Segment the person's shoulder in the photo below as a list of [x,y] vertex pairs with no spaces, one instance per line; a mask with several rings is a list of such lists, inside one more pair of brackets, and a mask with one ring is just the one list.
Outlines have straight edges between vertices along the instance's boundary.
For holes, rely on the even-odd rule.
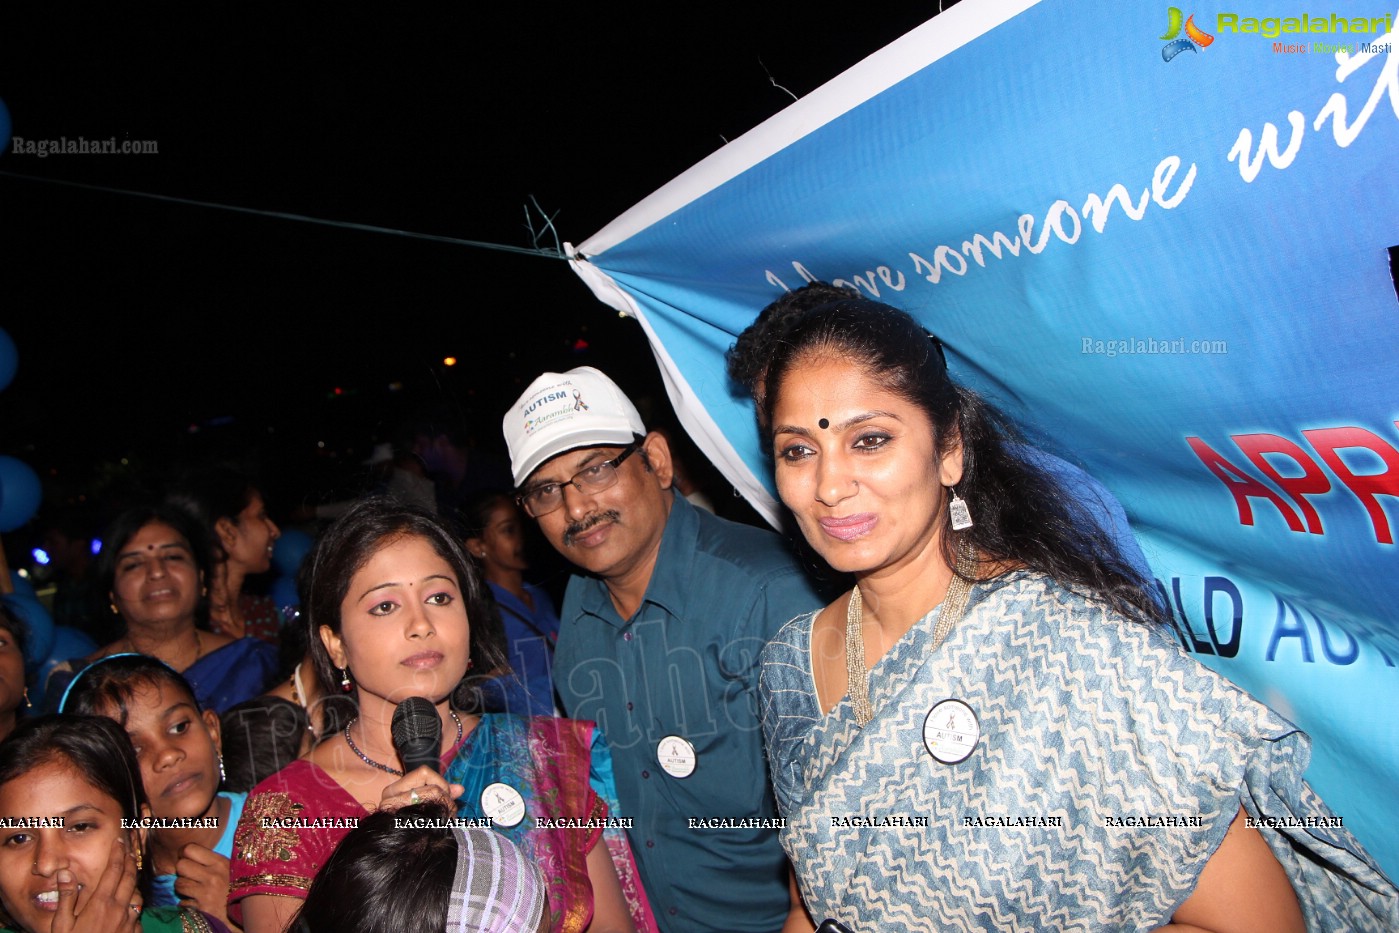
[[548,591],[539,585],[533,583],[525,582],[524,588],[534,601],[536,611],[546,611],[552,615],[555,611],[554,602]]
[[206,643],[206,657],[220,651],[226,651],[241,658],[252,659],[265,664],[269,663],[275,666],[278,661],[278,646],[258,638],[250,636],[235,638],[219,633],[201,632],[201,637]]
[[1222,675],[1204,665],[1184,650],[1167,625],[1132,619],[1091,596],[1065,586],[1046,574],[1019,569],[977,586],[976,602],[987,601],[1004,624],[1037,629],[1038,641],[1064,663],[1103,673],[1113,669],[1121,679],[1135,681],[1142,678],[1149,682],[1177,679],[1214,703],[1253,716],[1255,708],[1268,709]]
[[731,521],[696,509],[697,527],[696,554],[729,564],[753,574],[764,574],[790,572],[802,573],[793,553],[781,537],[771,530]]
[[571,574],[566,585],[563,600],[558,613],[562,621],[578,616],[586,605],[599,605],[607,600],[606,587],[601,579],[579,572]]
[[131,648],[127,640],[124,638],[98,648],[95,652],[81,659],[73,659],[68,662],[74,670],[78,670],[101,659],[117,654],[130,652]]
[[[308,760],[299,759],[257,784],[248,794],[242,806],[238,831],[235,837],[235,849],[241,850],[244,861],[261,861],[266,854],[257,841],[286,832],[288,826],[297,821],[331,816],[362,815],[361,810],[329,774]],[[295,830],[295,836],[305,842],[306,834]]]
[[968,604],[968,612],[983,604],[992,607],[1002,619],[1021,625],[1035,625],[1055,630],[1058,635],[1071,634],[1078,638],[1090,630],[1111,631],[1134,626],[1145,632],[1152,627],[1128,619],[1098,600],[1065,586],[1053,577],[1038,571],[1022,568],[1011,570],[976,584]]
[[218,796],[229,800],[231,809],[241,812],[241,811],[252,791],[239,791],[223,790],[218,792]]
[[297,759],[265,778],[247,792],[245,808],[258,798],[271,794],[291,794],[295,796],[306,796],[305,791],[313,791],[324,781],[334,781],[325,771],[309,759]]
[[812,631],[816,618],[822,610],[816,609],[796,616],[785,623],[767,643],[760,652],[760,662],[765,669],[770,665],[782,665],[796,663],[809,656],[809,648]]
[[201,630],[200,637],[205,653],[211,653],[242,640],[220,632]]

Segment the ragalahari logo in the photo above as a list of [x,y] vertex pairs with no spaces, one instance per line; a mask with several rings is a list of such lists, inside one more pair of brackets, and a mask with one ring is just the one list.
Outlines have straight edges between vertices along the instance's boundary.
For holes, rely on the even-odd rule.
[[1169,62],[1180,53],[1187,50],[1197,52],[1197,46],[1201,48],[1209,46],[1214,40],[1214,36],[1204,32],[1194,25],[1193,14],[1184,20],[1183,27],[1186,38],[1179,38],[1182,28],[1182,10],[1172,6],[1168,10],[1168,30],[1159,38],[1168,42],[1162,50],[1163,61]]

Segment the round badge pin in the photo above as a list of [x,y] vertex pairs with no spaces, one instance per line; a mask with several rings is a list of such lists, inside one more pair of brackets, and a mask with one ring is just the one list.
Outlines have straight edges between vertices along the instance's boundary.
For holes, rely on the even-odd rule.
[[480,796],[481,811],[497,826],[508,828],[516,826],[525,818],[525,801],[517,790],[508,784],[496,782],[484,788]]
[[657,759],[660,766],[668,775],[677,778],[686,778],[695,771],[697,764],[697,754],[692,744],[681,736],[669,735],[660,740],[657,746]]
[[923,729],[923,739],[926,747],[934,759],[943,764],[955,764],[965,760],[973,753],[980,736],[979,720],[969,705],[959,699],[946,699],[934,705],[925,718]]

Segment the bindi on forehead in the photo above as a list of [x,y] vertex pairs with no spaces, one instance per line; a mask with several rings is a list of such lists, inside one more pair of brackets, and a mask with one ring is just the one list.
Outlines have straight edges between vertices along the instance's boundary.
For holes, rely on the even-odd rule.
[[122,556],[127,556],[138,555],[142,553],[154,553],[158,551],[175,550],[183,551],[187,548],[182,542],[176,541],[171,542],[159,543],[151,543],[147,544],[143,547],[139,546],[123,552]]

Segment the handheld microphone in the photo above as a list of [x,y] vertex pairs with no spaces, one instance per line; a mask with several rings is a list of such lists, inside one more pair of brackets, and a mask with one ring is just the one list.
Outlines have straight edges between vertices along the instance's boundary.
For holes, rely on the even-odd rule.
[[441,721],[434,705],[427,699],[415,696],[407,698],[396,706],[391,723],[391,734],[394,747],[400,758],[405,774],[424,765],[441,774]]

